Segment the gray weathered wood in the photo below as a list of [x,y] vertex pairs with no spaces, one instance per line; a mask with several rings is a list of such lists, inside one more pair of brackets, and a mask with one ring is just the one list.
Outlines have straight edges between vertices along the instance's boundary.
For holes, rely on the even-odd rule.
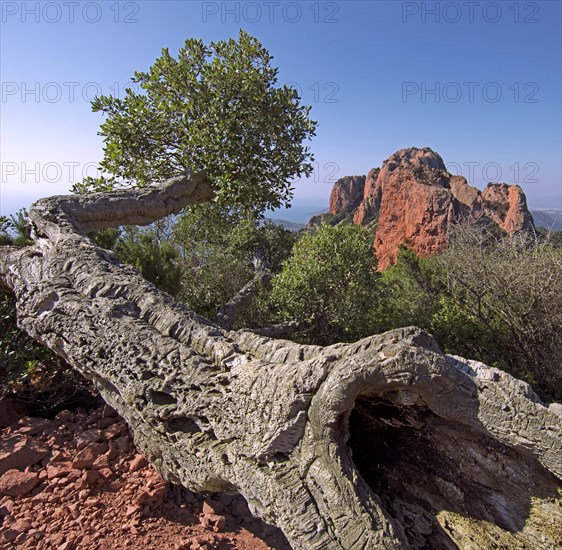
[[226,331],[204,319],[143,279],[134,269],[121,264],[113,253],[99,248],[85,236],[88,231],[125,224],[144,224],[213,195],[204,175],[181,177],[147,189],[71,197],[54,197],[37,202],[29,211],[34,245],[24,249],[0,249],[0,282],[16,294],[19,325],[36,339],[56,352],[93,382],[104,397],[129,423],[136,443],[166,479],[196,491],[229,491],[243,494],[255,514],[280,527],[295,549],[324,549],[492,547],[492,539],[510,547],[551,548],[560,541],[555,526],[562,516],[557,500],[562,476],[562,419],[559,406],[545,406],[528,385],[486,365],[443,355],[432,337],[412,326],[355,342],[324,347],[300,345],[244,331]]

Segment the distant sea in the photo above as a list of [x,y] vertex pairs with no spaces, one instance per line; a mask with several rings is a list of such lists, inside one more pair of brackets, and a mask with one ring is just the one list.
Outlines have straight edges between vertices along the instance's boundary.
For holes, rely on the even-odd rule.
[[303,224],[307,224],[311,217],[328,211],[328,206],[316,205],[296,205],[289,208],[283,208],[267,211],[265,213],[266,218],[286,220],[294,223]]

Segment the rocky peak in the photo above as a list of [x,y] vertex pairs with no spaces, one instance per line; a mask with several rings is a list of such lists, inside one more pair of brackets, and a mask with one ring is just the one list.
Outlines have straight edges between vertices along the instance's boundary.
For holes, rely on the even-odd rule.
[[534,224],[532,216],[528,210],[525,195],[521,187],[517,185],[510,185],[503,183],[490,183],[482,193],[482,199],[486,215],[501,227],[505,231],[509,233],[513,233],[520,230],[534,230]]
[[372,168],[369,172],[366,178],[364,189],[363,198],[356,210],[354,214],[353,220],[354,224],[365,225],[375,218],[379,210],[382,197],[382,190],[379,178],[380,168]]
[[527,208],[525,195],[518,185],[491,184],[482,192],[467,183],[465,177],[448,174],[442,157],[428,147],[418,148],[412,147],[397,151],[384,161],[381,168],[373,168],[366,176],[353,176],[341,178],[334,186],[330,199],[330,214],[353,213],[353,220],[355,224],[368,225],[378,217],[375,240],[379,269],[384,269],[396,261],[400,245],[405,244],[421,257],[435,254],[447,246],[449,229],[452,224],[473,220],[486,216],[508,233],[534,229],[533,219]]
[[385,178],[397,168],[405,168],[413,171],[419,168],[427,168],[433,170],[447,171],[445,165],[441,156],[428,147],[418,148],[412,147],[399,150],[391,155],[388,159],[384,161],[381,169],[382,177]]

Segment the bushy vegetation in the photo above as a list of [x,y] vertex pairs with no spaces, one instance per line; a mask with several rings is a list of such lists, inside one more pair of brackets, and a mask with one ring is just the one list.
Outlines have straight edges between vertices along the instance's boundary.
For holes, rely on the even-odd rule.
[[400,252],[398,263],[384,271],[382,279],[385,295],[380,316],[382,330],[409,324],[420,326],[433,334],[445,352],[462,355],[503,369],[531,383],[545,399],[562,399],[562,249],[547,237],[539,239],[523,234],[513,236],[501,235],[492,227],[460,226],[454,233],[449,247],[438,256],[421,260],[405,249]]
[[168,293],[176,296],[179,291],[181,274],[177,263],[178,255],[178,250],[170,240],[172,226],[169,220],[164,220],[147,227],[128,226],[122,228],[105,230],[94,233],[90,236],[96,243],[104,248],[113,250],[123,262],[135,267],[143,277]]
[[477,320],[484,330],[509,359],[511,370],[518,376],[531,382],[540,393],[560,399],[562,395],[562,264],[562,248],[546,240],[539,240],[524,233],[508,237],[498,238],[486,231],[469,226],[460,226],[455,234],[452,246],[433,261],[450,298]]
[[24,246],[31,243],[29,228],[26,219],[27,213],[25,209],[20,209],[16,214],[8,217],[4,216],[0,216],[0,245]]
[[179,251],[179,262],[182,273],[182,282],[179,298],[188,303],[198,312],[213,319],[220,307],[231,299],[254,275],[253,261],[258,252],[263,255],[265,262],[271,270],[277,271],[280,267],[282,260],[289,255],[294,241],[294,233],[270,222],[263,222],[260,217],[251,212],[236,209],[220,210],[211,204],[190,206],[183,214],[174,228],[172,239]]
[[300,325],[294,337],[303,341],[325,344],[341,340],[349,340],[398,327],[416,325],[433,334],[444,352],[465,356],[505,370],[531,383],[545,399],[562,399],[562,250],[556,236],[519,234],[509,237],[494,226],[459,226],[452,235],[449,247],[442,254],[429,258],[419,258],[405,248],[400,251],[397,263],[380,274],[375,272],[375,262],[368,230],[352,225],[324,225],[298,242],[280,274],[275,278],[270,298],[278,319],[299,321]]
[[271,301],[275,307],[278,319],[284,321],[295,321],[299,323],[298,337],[307,341],[325,344],[340,340],[352,340],[370,334],[375,325],[375,316],[380,294],[379,275],[376,270],[376,261],[370,241],[370,234],[364,227],[348,224],[332,226],[323,224],[315,232],[304,235],[296,244],[291,256],[284,264],[281,273],[272,280]]

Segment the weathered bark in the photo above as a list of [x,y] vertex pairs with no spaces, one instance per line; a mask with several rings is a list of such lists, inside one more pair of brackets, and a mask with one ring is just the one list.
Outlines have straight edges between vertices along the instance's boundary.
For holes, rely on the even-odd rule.
[[229,333],[203,319],[143,279],[135,270],[121,264],[111,252],[99,249],[84,234],[95,229],[129,223],[145,223],[212,195],[204,176],[179,178],[148,190],[43,199],[29,210],[35,245],[22,250],[7,249],[0,253],[0,281],[15,292],[20,327],[62,356],[96,385],[103,396],[129,422],[135,441],[165,478],[195,491],[225,491],[242,493],[255,514],[280,527],[295,549],[429,548],[484,547],[492,540],[507,540],[507,547],[552,548],[561,541],[549,522],[561,521],[560,507],[554,504],[562,475],[562,416],[556,406],[545,407],[527,384],[478,363],[443,355],[431,337],[415,327],[399,329],[354,343],[321,347],[300,345],[243,331]]
[[262,336],[266,336],[272,338],[278,338],[285,337],[289,336],[297,331],[301,325],[298,321],[290,321],[289,322],[281,323],[267,326],[263,326],[258,328],[251,328],[252,332]]
[[240,313],[246,309],[254,300],[263,286],[269,284],[272,275],[263,258],[263,254],[258,254],[254,259],[254,265],[255,273],[253,278],[226,304],[222,306],[217,315],[215,321],[217,325],[226,330],[230,330]]

